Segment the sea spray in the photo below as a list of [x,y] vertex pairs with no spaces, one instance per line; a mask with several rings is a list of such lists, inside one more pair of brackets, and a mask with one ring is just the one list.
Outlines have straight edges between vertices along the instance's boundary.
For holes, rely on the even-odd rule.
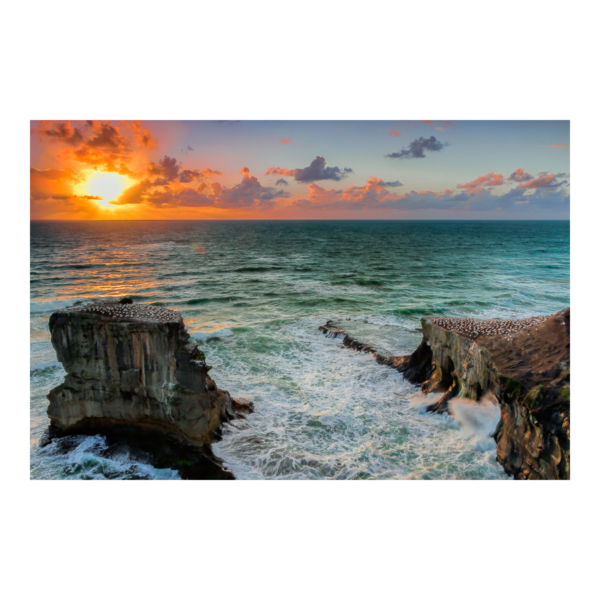
[[490,391],[478,401],[465,398],[456,398],[449,401],[449,411],[451,415],[460,425],[463,430],[471,437],[474,447],[482,451],[494,450],[496,445],[492,436],[500,419],[501,413],[500,407],[497,399]]

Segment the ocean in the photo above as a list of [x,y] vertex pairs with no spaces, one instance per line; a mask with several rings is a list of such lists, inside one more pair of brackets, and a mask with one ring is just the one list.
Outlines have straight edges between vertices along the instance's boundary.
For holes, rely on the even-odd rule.
[[257,412],[225,426],[223,439],[212,446],[237,479],[507,479],[496,459],[492,433],[499,416],[496,406],[457,402],[452,416],[425,413],[426,399],[396,371],[377,364],[373,356],[343,348],[340,340],[325,336],[317,329],[329,320],[339,321],[361,341],[368,341],[389,355],[409,354],[421,343],[420,318],[431,315],[508,318],[554,313],[570,304],[570,226],[568,221],[143,221],[31,222],[30,478],[35,479],[179,479],[177,471],[147,466],[134,451],[109,452],[103,436],[70,436],[40,449],[37,442],[48,425],[46,395],[66,375],[51,346],[47,320],[53,310],[110,296],[131,296],[135,302],[164,306],[181,312],[189,332],[205,353],[217,385],[237,397],[253,400]]

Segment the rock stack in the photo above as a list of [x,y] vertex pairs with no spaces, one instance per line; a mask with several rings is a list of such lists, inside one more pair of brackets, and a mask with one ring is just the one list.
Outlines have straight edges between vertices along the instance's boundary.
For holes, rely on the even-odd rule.
[[176,457],[173,447],[179,448],[186,456],[185,464],[194,463],[189,457],[190,453],[207,457],[214,463],[218,462],[210,450],[211,440],[218,438],[222,423],[252,410],[251,403],[233,400],[227,391],[219,389],[209,375],[203,352],[192,342],[179,313],[156,306],[132,304],[129,298],[95,303],[56,311],[51,315],[49,323],[52,344],[67,373],[63,383],[49,393],[48,415],[52,424],[44,443],[53,437],[74,433],[120,435],[154,440],[158,446],[158,455],[165,455],[164,443],[170,447],[169,453]]

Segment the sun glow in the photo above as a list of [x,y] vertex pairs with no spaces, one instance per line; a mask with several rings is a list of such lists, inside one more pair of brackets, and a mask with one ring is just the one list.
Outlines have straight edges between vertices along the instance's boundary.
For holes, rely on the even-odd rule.
[[78,186],[78,193],[93,196],[100,196],[103,200],[102,204],[106,204],[118,197],[121,192],[134,183],[127,177],[116,173],[98,172],[92,172],[83,183]]

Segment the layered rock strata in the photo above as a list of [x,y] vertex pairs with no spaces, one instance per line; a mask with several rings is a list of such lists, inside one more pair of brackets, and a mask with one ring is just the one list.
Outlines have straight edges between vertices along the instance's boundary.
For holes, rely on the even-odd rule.
[[344,346],[375,354],[377,361],[400,371],[411,382],[420,385],[423,393],[443,393],[440,399],[428,407],[428,411],[441,413],[448,411],[448,401],[457,395],[477,401],[490,392],[497,398],[501,408],[501,417],[494,436],[497,443],[497,458],[507,473],[518,479],[570,479],[570,308],[553,315],[511,320],[487,320],[440,318],[422,318],[423,340],[414,353],[403,357],[387,357],[379,355],[374,349],[351,338],[331,323],[319,329],[334,336],[344,335]]
[[178,459],[188,466],[194,463],[188,456],[195,453],[208,459],[220,468],[210,449],[211,440],[218,437],[222,423],[252,410],[251,403],[233,400],[227,391],[218,388],[208,372],[204,354],[190,338],[179,313],[160,307],[132,304],[128,298],[63,309],[52,313],[49,323],[52,344],[67,373],[63,383],[48,393],[49,405],[50,435],[45,438],[76,433],[102,433],[152,441],[159,446],[156,454],[160,457],[171,454],[176,464],[181,451],[189,458]]

